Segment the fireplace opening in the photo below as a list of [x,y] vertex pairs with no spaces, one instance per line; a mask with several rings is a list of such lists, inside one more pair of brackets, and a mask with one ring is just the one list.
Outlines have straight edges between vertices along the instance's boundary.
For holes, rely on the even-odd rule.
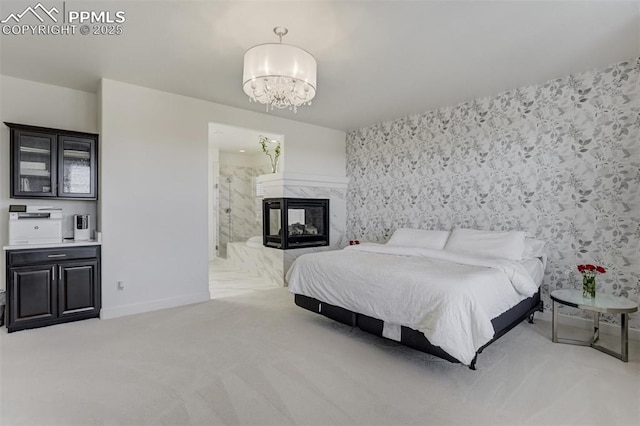
[[283,249],[305,248],[329,245],[329,199],[281,198],[265,198],[263,202],[263,244],[268,247]]

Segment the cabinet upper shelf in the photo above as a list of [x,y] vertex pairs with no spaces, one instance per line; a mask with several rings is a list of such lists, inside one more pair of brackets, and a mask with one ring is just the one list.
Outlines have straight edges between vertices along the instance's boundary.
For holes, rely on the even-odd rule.
[[21,169],[20,171],[20,175],[23,176],[33,176],[44,177],[48,177],[52,174],[50,172],[46,170],[32,169]]
[[88,159],[91,157],[90,152],[86,151],[68,150],[64,150],[64,155],[65,157],[74,158]]
[[29,153],[40,154],[50,155],[51,151],[50,149],[45,149],[32,147],[26,146],[22,145],[24,146],[20,146],[20,151],[25,153]]

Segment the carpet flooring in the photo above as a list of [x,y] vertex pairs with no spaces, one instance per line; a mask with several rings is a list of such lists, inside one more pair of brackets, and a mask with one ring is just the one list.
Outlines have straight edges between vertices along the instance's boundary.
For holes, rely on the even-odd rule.
[[185,425],[189,424],[304,425],[482,425],[640,425],[640,344],[633,341],[630,348],[631,360],[627,364],[589,348],[550,343],[550,323],[520,324],[479,356],[477,371],[438,359],[332,321],[296,307],[287,289],[278,288],[177,308],[109,320],[91,320],[32,330],[0,335],[0,424],[5,425]]

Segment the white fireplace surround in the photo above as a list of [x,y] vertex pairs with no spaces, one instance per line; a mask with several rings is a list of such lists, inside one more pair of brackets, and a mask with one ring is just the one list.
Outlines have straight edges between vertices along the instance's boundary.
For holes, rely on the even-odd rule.
[[[330,227],[330,248],[341,248],[345,246],[346,220],[347,216],[346,209],[346,194],[348,183],[348,178],[342,177],[315,175],[282,172],[257,176],[257,179],[264,191],[264,198],[315,198],[319,199],[326,198],[330,199],[330,213],[329,217]],[[302,254],[300,248],[293,251]]]
[[[326,188],[346,190],[348,185],[348,178],[342,177],[315,175],[311,175],[296,173],[279,172],[276,173],[261,175],[257,177],[258,182],[261,183],[265,191],[265,197],[272,198],[288,197],[290,196],[283,193],[292,187]],[[300,197],[303,198],[312,198],[310,197]]]
[[[312,252],[341,249],[348,245],[345,238],[346,226],[346,194],[349,178],[342,177],[300,174],[283,172],[257,176],[257,180],[262,186],[265,198],[329,198],[330,246],[282,250],[265,247],[256,248],[236,247],[238,252],[233,251],[229,253],[229,259],[234,265],[242,270],[247,269],[247,272],[257,273],[280,285],[286,285],[284,278],[289,268],[295,259],[301,255]],[[250,249],[258,252],[246,253]],[[255,261],[255,265],[250,263]]]

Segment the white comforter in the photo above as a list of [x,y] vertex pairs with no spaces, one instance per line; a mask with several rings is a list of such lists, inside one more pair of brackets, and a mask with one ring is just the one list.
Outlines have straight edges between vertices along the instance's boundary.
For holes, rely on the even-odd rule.
[[405,326],[422,332],[432,344],[438,346],[463,363],[469,365],[478,349],[492,339],[494,332],[491,320],[538,290],[537,285],[520,264],[509,260],[459,254],[447,251],[375,244],[365,244],[349,247],[343,250],[303,255],[296,260],[287,274],[289,289],[292,293],[305,295],[356,312],[380,319],[390,324]]

